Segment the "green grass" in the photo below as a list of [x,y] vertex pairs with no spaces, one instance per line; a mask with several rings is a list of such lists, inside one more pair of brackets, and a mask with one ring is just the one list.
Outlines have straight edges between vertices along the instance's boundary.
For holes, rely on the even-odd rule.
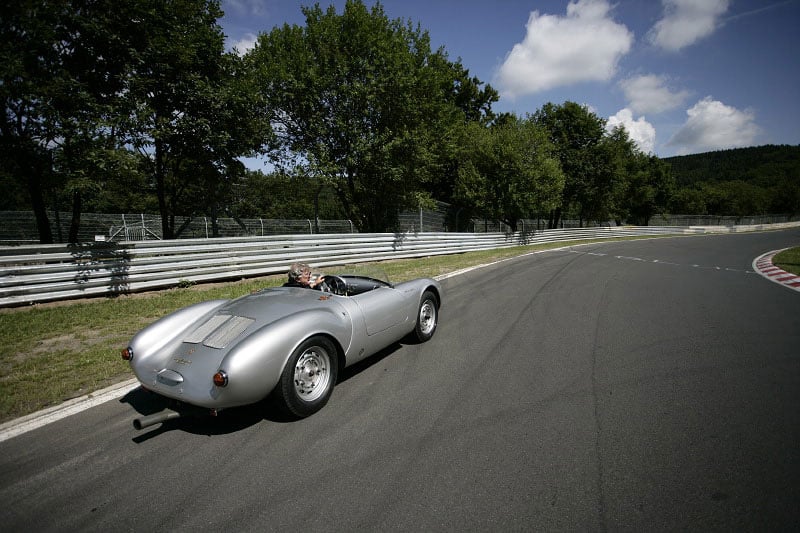
[[800,247],[795,248],[787,249],[775,255],[773,259],[773,264],[786,271],[800,276]]
[[[271,276],[229,283],[192,286],[111,298],[97,298],[0,310],[0,423],[92,392],[133,377],[127,363],[121,359],[120,352],[136,332],[146,325],[175,310],[200,301],[221,298],[234,298],[262,288],[281,285],[286,276]],[[495,261],[533,251],[576,244],[577,241],[440,256],[401,260],[384,261],[379,264],[393,282],[423,277],[433,277],[464,268]]]

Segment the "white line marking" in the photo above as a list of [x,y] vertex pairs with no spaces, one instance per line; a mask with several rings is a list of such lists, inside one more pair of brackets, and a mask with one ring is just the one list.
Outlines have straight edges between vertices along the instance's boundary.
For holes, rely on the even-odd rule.
[[0,425],[0,442],[33,430],[114,399],[119,398],[138,387],[140,383],[135,379],[131,379],[124,382],[113,385],[105,389],[77,398],[68,401],[58,405],[8,422]]

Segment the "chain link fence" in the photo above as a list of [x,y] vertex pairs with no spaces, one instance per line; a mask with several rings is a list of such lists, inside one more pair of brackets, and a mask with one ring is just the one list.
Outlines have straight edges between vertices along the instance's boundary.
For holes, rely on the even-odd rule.
[[796,221],[798,217],[793,217],[789,215],[766,215],[735,217],[731,216],[692,215],[657,215],[650,219],[649,226],[732,226],[747,225],[776,224]]
[[[195,217],[175,217],[176,230],[180,239],[226,237],[259,236],[291,234],[342,233],[352,233],[356,231],[350,220],[307,220],[217,218],[199,216]],[[78,242],[89,242],[101,239],[120,241],[159,240],[163,238],[161,216],[151,214],[112,214],[82,213],[78,238]],[[0,244],[10,245],[39,242],[39,236],[33,212],[1,211],[0,216]],[[67,243],[71,214],[64,212],[47,212],[55,243]]]
[[[347,220],[213,218],[205,216],[191,217],[176,217],[175,226],[178,239],[306,234],[349,234],[358,232],[353,223]],[[78,242],[90,242],[103,239],[111,241],[142,241],[163,239],[161,217],[153,214],[112,214],[82,213]],[[472,233],[510,233],[512,229],[500,221],[466,216],[463,209],[456,209],[440,201],[433,209],[421,209],[400,213],[398,221],[398,231],[414,233],[451,231],[455,228]],[[730,217],[675,215],[658,215],[650,220],[649,226],[723,226],[773,224],[793,221],[798,218],[785,215],[770,215],[746,217]],[[15,245],[40,242],[34,214],[29,211],[0,211],[0,245]],[[67,243],[72,213],[50,211],[48,217],[55,243]],[[533,232],[547,230],[547,217],[520,220],[516,231]],[[558,228],[603,227],[616,226],[615,222],[589,223],[575,219],[563,219]]]

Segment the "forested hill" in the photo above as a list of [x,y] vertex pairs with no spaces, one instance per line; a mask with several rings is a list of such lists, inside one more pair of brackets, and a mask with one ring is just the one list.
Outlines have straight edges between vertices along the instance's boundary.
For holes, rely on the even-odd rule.
[[765,145],[765,146],[742,148],[665,158],[662,160],[671,166],[673,176],[679,186],[692,185],[699,182],[714,182],[739,180],[762,186],[766,186],[785,179],[800,180],[800,146],[780,145]]

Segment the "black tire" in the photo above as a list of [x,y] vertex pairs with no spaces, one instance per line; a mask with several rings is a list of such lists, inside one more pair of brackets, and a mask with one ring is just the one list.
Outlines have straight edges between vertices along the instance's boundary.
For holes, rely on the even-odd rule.
[[438,322],[438,300],[435,294],[431,291],[425,291],[422,296],[418,310],[415,331],[416,339],[420,342],[426,342],[434,335]]
[[275,392],[281,407],[289,414],[299,418],[303,418],[311,415],[318,411],[328,402],[336,382],[338,371],[338,359],[336,347],[331,340],[323,336],[315,336],[309,338],[299,345],[287,362]]

